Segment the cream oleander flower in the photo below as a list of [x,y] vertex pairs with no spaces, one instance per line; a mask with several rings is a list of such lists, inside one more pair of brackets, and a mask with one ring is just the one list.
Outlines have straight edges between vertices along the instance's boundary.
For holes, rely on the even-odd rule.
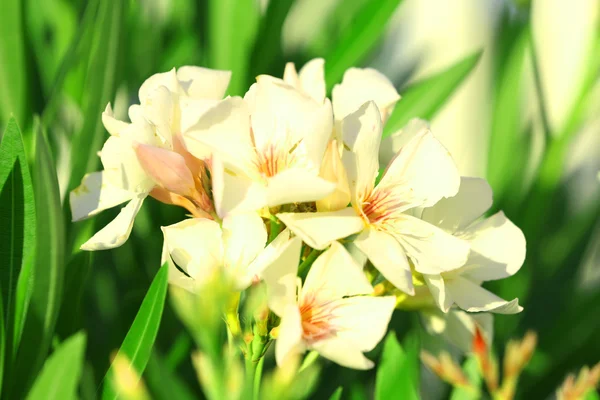
[[193,218],[162,228],[164,236],[163,254],[161,264],[167,262],[169,266],[169,282],[193,292],[198,290],[219,271],[223,270],[232,282],[237,290],[243,290],[260,279],[262,272],[278,255],[290,238],[289,230],[285,230],[265,248],[267,240],[267,232],[262,220],[256,213],[242,213],[225,217],[221,226],[215,221],[202,218]]
[[130,123],[115,119],[109,104],[102,115],[103,124],[111,136],[106,141],[100,154],[104,170],[86,175],[78,188],[70,193],[73,221],[84,219],[129,200],[128,204],[113,221],[97,233],[80,248],[86,250],[98,250],[118,247],[126,241],[131,231],[135,217],[146,197],[150,195],[166,203],[183,206],[196,216],[207,216],[213,206],[206,192],[206,167],[203,162],[191,156],[187,151],[180,136],[181,128],[200,116],[202,111],[222,97],[227,87],[230,73],[195,67],[183,67],[176,71],[153,75],[139,89],[140,105],[132,105],[129,110]]
[[280,257],[263,271],[263,278],[266,284],[269,308],[281,318],[275,352],[277,364],[281,366],[289,356],[302,353],[308,349],[314,349],[323,356],[343,366],[358,369],[367,369],[373,367],[373,362],[367,359],[362,353],[372,350],[384,335],[395,306],[395,296],[381,297],[367,296],[374,290],[359,267],[341,244],[336,242],[316,260],[309,271],[303,286],[297,276],[301,245],[301,240],[297,236],[287,244],[285,251],[281,252]]
[[446,313],[441,312],[438,308],[420,311],[421,320],[425,328],[430,335],[440,335],[448,342],[456,346],[464,353],[470,353],[473,349],[473,336],[475,333],[475,327],[477,326],[488,344],[493,342],[493,315],[486,313],[468,313],[457,309],[453,309]]
[[471,248],[468,259],[460,268],[436,274],[423,274],[424,279],[437,305],[442,311],[447,312],[453,304],[467,311],[474,312],[483,311],[506,314],[516,313],[522,310],[517,299],[508,302],[481,287],[482,282],[510,277],[520,269],[525,259],[526,247],[525,238],[521,230],[506,217],[503,212],[499,212],[488,218],[481,218],[492,205],[492,190],[484,179],[462,177],[459,193],[455,197],[440,200],[434,207],[423,209],[422,218],[457,237],[469,242]]
[[[337,125],[347,116],[355,111],[367,101],[374,101],[379,110],[384,124],[393,110],[396,103],[400,100],[400,96],[389,79],[375,69],[369,68],[349,68],[345,72],[341,83],[334,85],[332,92],[332,104],[335,118]],[[320,103],[324,102],[326,89],[324,74],[324,61],[321,57],[310,61],[301,68],[298,74],[292,62],[286,64],[283,80],[287,83],[302,91]]]
[[244,99],[237,97],[227,98],[206,112],[195,125],[188,130],[186,137],[187,143],[199,143],[211,150],[218,161],[213,171],[215,196],[223,200],[220,212],[225,215],[236,210],[256,210],[265,206],[272,207],[288,203],[316,201],[333,192],[335,185],[319,177],[319,170],[332,128],[331,106],[328,100],[320,104],[286,84],[259,77],[258,82],[252,86]]
[[378,157],[381,135],[381,122],[377,108],[373,102],[369,102],[344,119],[342,126],[344,145],[343,162],[346,168],[352,196],[352,207],[330,212],[304,213],[281,213],[277,215],[290,229],[313,248],[322,249],[335,240],[359,233],[353,242],[394,286],[409,294],[414,294],[410,258],[416,271],[421,273],[434,274],[460,267],[465,263],[469,249],[468,243],[412,215],[422,207],[430,207],[443,198],[454,196],[458,191],[460,178],[454,162],[446,150],[427,129],[407,129],[404,133],[404,145],[387,167],[380,182],[374,185],[379,168]]

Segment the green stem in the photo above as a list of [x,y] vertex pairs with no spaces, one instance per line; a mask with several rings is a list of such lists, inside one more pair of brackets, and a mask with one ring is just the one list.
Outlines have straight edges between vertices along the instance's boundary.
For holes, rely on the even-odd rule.
[[259,396],[261,383],[264,361],[265,357],[264,356],[260,358],[256,367],[254,378],[253,393],[253,398],[258,400]]
[[298,270],[298,275],[304,278],[306,275],[308,271],[308,269],[316,259],[319,255],[322,252],[313,248],[311,251],[304,261],[299,265]]
[[317,351],[313,350],[308,353],[304,359],[302,364],[298,372],[300,372],[312,365],[317,359],[319,355]]
[[268,243],[270,243],[278,236],[282,229],[283,225],[275,216],[271,216],[270,219],[270,232],[268,240]]

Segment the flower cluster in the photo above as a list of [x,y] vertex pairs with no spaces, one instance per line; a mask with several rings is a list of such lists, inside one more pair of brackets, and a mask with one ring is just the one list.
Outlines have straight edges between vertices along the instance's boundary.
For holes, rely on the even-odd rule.
[[384,335],[394,309],[419,298],[418,304],[450,311],[513,313],[521,311],[516,299],[508,302],[483,289],[482,282],[511,276],[520,269],[525,257],[525,240],[521,231],[500,212],[485,217],[492,204],[492,191],[484,179],[461,177],[450,155],[422,120],[414,120],[390,137],[381,148],[383,126],[401,97],[388,79],[374,69],[349,69],[327,99],[323,59],[311,60],[298,73],[292,63],[288,64],[282,79],[262,74],[243,97],[224,97],[231,73],[195,67],[184,67],[150,77],[139,90],[139,103],[129,108],[130,123],[115,119],[109,104],[103,114],[103,123],[110,135],[99,155],[105,170],[88,174],[70,197],[73,219],[79,220],[128,201],[117,217],[82,246],[85,250],[109,249],[122,245],[130,235],[135,217],[147,196],[187,209],[190,218],[164,228],[163,264],[168,263],[170,283],[197,293],[216,272],[225,274],[236,291],[263,284],[277,337],[276,360],[281,365],[287,357],[312,349],[343,366],[362,369],[373,366],[363,353],[372,350]]

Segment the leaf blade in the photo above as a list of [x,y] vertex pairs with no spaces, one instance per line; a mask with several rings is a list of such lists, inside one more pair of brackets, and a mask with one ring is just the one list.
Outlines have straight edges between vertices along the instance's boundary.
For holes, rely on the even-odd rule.
[[[160,268],[155,277],[126,336],[118,353],[124,355],[131,363],[131,367],[141,376],[150,358],[152,350],[158,331],[161,319],[167,292],[167,284],[168,268],[166,264]],[[117,394],[112,384],[113,365],[111,365],[104,379],[104,387],[102,397],[103,400],[117,398]]]
[[85,333],[79,332],[68,339],[47,359],[41,373],[36,380],[32,388],[27,397],[28,400],[54,400],[71,399],[76,398],[77,387],[83,366],[86,338]]
[[482,55],[482,51],[477,51],[454,64],[446,70],[431,77],[415,83],[406,88],[401,94],[402,98],[398,103],[389,118],[384,129],[383,137],[385,138],[403,127],[409,121],[413,118],[431,119],[443,106],[461,84],[470,74],[477,64]]
[[390,332],[385,339],[381,361],[377,371],[376,379],[375,396],[375,400],[382,400],[394,398],[411,399],[419,399],[419,378],[418,374],[419,368],[419,344],[416,334],[410,334],[404,341],[404,349],[399,343],[394,332]]

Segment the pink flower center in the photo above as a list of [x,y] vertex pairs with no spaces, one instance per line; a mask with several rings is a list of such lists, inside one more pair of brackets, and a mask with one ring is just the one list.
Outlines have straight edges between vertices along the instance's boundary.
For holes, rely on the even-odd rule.
[[319,302],[316,296],[312,293],[308,293],[304,297],[300,306],[300,310],[304,339],[308,341],[316,341],[328,338],[336,334],[337,330],[333,321],[333,312],[337,306],[335,301]]
[[396,217],[397,214],[406,210],[408,203],[399,198],[396,194],[389,190],[383,189],[376,189],[370,193],[362,203],[362,212],[364,216],[370,224],[383,224],[389,220]]

